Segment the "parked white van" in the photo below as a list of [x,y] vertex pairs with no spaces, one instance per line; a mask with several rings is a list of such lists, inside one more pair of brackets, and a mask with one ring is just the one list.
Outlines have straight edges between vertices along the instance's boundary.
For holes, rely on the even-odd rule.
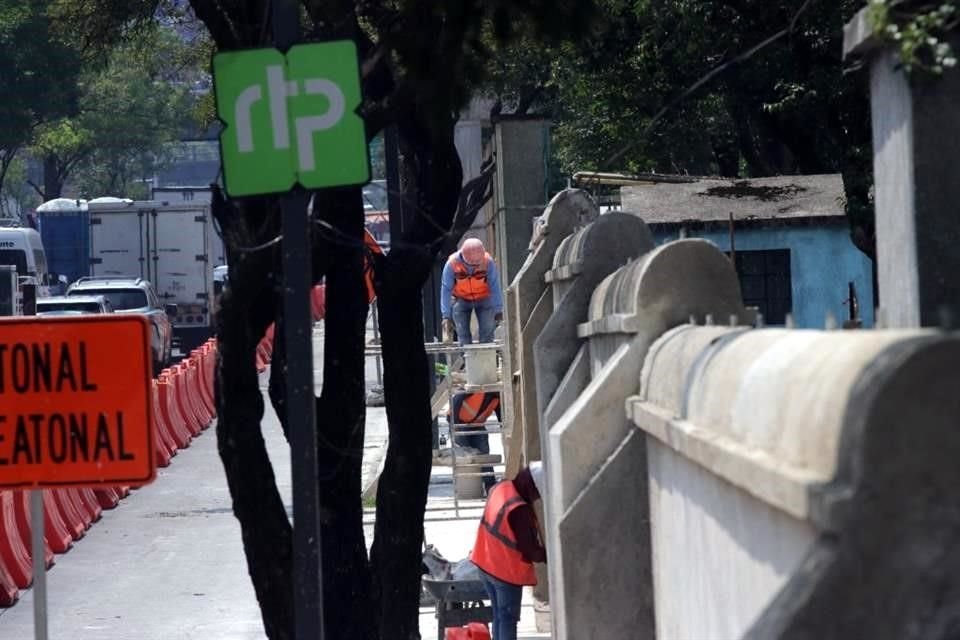
[[0,265],[10,265],[15,267],[21,284],[37,284],[45,289],[47,282],[47,264],[44,250],[39,232],[31,228],[25,227],[0,227]]

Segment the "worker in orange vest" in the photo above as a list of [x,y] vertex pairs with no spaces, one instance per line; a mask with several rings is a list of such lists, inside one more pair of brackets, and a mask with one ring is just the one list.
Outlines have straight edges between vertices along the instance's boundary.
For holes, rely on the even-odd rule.
[[461,345],[474,343],[471,331],[471,314],[476,313],[478,323],[479,343],[493,342],[496,326],[503,320],[503,304],[498,273],[495,263],[479,239],[469,238],[463,242],[460,250],[450,255],[442,272],[440,303],[444,341],[447,342],[455,327]]
[[[491,414],[496,414],[497,420],[501,422],[500,399],[500,392],[455,393],[451,398],[450,411],[447,416],[448,424],[456,435],[452,444],[461,444],[475,449],[482,454],[490,454],[488,434],[484,425]],[[484,490],[487,495],[496,483],[493,466],[484,466],[480,468]]]
[[472,562],[480,569],[481,577],[493,607],[493,640],[516,640],[521,608],[523,586],[537,584],[533,563],[546,562],[546,552],[541,542],[536,516],[532,506],[540,497],[540,491],[543,486],[543,470],[540,462],[535,462],[520,471],[514,479],[501,481],[489,493],[471,557]]

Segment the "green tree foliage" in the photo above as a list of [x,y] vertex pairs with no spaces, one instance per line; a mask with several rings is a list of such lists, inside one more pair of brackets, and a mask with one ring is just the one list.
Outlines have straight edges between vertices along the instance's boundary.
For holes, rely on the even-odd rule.
[[26,164],[22,156],[15,156],[8,169],[3,189],[0,195],[0,217],[15,218],[21,218],[26,210],[40,204],[41,200],[32,188],[28,185],[26,175],[27,171]]
[[78,92],[76,82],[80,69],[77,52],[70,40],[57,33],[48,12],[50,2],[43,0],[0,0],[0,111],[0,188],[15,154],[27,144],[40,124],[70,113],[75,109]]
[[[490,90],[516,105],[531,86],[538,88],[539,101],[529,106],[555,120],[555,149],[564,171],[591,170],[647,171],[748,177],[780,174],[841,172],[844,176],[848,214],[856,246],[872,256],[871,166],[868,93],[861,76],[844,74],[842,55],[842,27],[863,4],[860,0],[812,0],[798,17],[799,2],[780,0],[759,3],[752,0],[599,0],[603,19],[593,36],[542,51],[522,44],[501,52]],[[789,33],[743,61],[734,59],[786,28]],[[730,64],[688,96],[683,95],[702,78],[726,63]]]
[[59,197],[66,181],[72,176],[76,181],[80,195],[91,197],[106,195],[147,196],[142,180],[151,176],[164,163],[164,146],[176,140],[191,118],[193,101],[188,90],[198,74],[199,61],[193,48],[187,46],[171,29],[155,25],[151,28],[138,30],[136,38],[120,42],[108,54],[104,63],[90,63],[79,84],[81,93],[76,114],[47,124],[39,131],[32,149],[36,156],[45,159],[45,185],[35,187],[45,200]]
[[936,2],[914,0],[905,2],[901,0],[870,0],[868,15],[875,34],[896,49],[900,62],[907,73],[917,69],[932,75],[941,75],[945,70],[957,66],[957,56],[947,37],[960,25],[960,4],[955,0],[943,0]]

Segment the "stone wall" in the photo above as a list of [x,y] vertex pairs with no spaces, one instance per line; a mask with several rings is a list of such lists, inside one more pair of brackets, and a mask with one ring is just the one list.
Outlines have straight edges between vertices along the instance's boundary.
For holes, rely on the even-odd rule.
[[[742,303],[736,274],[726,255],[705,240],[680,240],[652,249],[644,226],[625,233],[617,215],[607,214],[546,245],[542,235],[525,268],[538,263],[542,285],[515,281],[516,289],[528,291],[526,326],[538,322],[531,350],[522,332],[515,350],[528,359],[520,374],[521,389],[536,392],[537,411],[520,402],[537,423],[514,422],[514,435],[524,429],[524,463],[535,460],[528,442],[536,438],[548,475],[543,505],[554,638],[740,638],[944,637],[960,610],[949,597],[960,568],[960,554],[952,551],[960,520],[948,497],[960,478],[960,434],[953,426],[960,417],[960,397],[951,391],[960,381],[951,364],[960,353],[960,338],[929,330],[847,331],[757,329]],[[615,258],[590,248],[590,238],[617,237],[635,258],[618,269]],[[555,204],[554,213],[585,196],[568,191]]]

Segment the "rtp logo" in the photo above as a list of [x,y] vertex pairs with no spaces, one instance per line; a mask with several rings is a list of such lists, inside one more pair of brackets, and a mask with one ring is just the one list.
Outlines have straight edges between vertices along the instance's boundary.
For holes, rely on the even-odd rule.
[[309,189],[367,183],[370,171],[364,122],[355,112],[362,102],[356,49],[352,40],[293,46],[286,55],[275,49],[259,49],[220,53],[215,56],[213,66],[218,115],[225,125],[220,141],[226,191],[233,197],[285,192],[299,183]]

